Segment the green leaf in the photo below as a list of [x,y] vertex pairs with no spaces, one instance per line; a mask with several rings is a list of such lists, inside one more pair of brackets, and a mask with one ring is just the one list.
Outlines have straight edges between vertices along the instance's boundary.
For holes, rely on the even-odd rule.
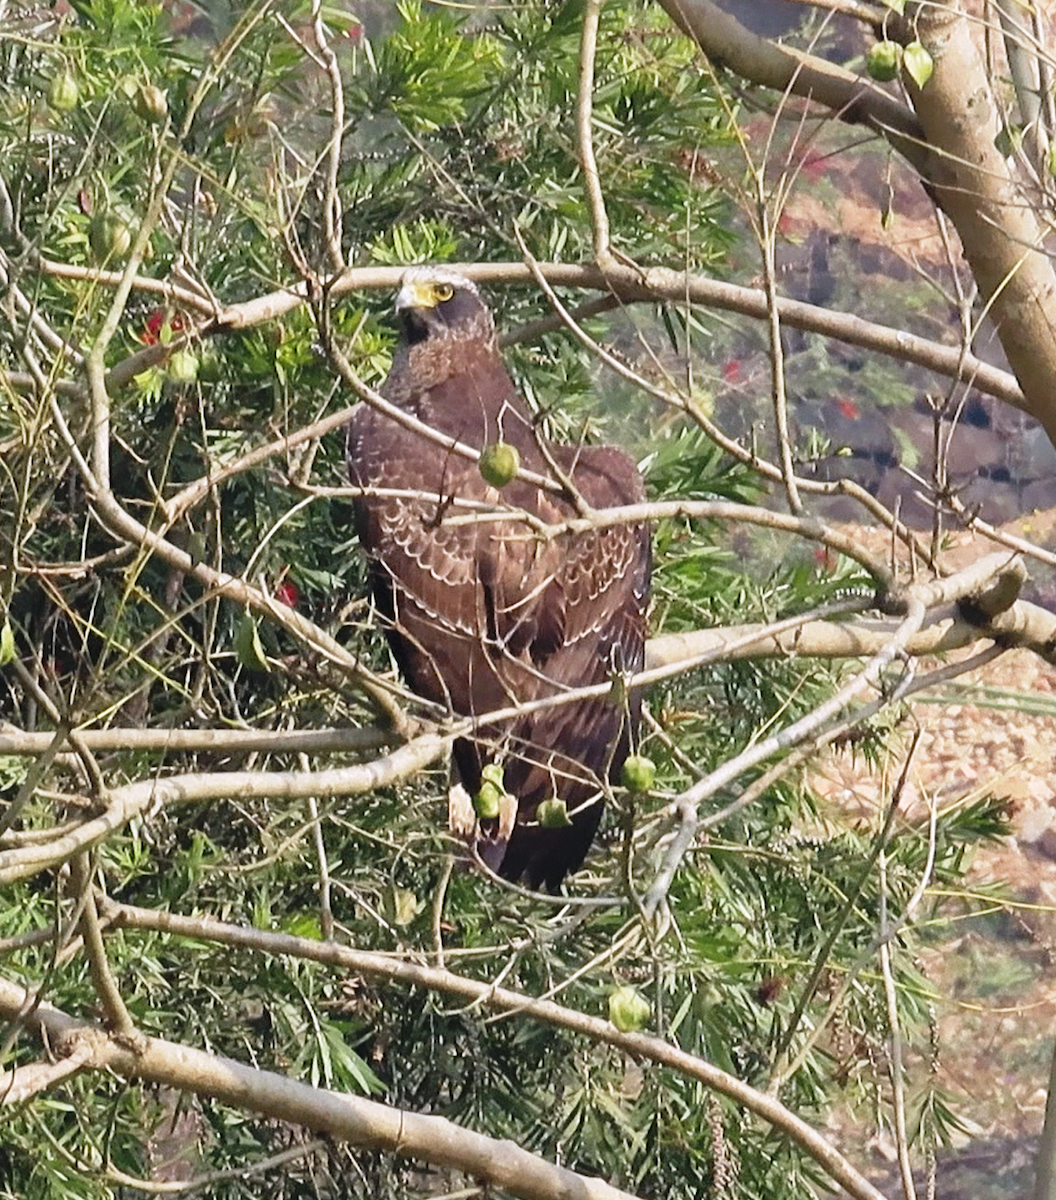
[[252,615],[246,613],[241,620],[236,634],[235,649],[237,661],[251,671],[266,672],[270,670],[260,637],[257,622]]
[[932,57],[926,48],[918,41],[914,41],[905,47],[902,59],[904,69],[919,89],[924,88],[933,73],[934,65]]
[[0,630],[0,667],[5,666],[14,660],[16,656],[16,647],[14,633],[10,623],[9,617],[5,616],[4,622]]

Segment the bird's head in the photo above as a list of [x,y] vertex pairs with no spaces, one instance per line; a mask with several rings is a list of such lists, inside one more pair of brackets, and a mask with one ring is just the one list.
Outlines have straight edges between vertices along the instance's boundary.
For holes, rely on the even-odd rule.
[[492,318],[474,283],[457,272],[440,266],[423,266],[410,269],[403,275],[395,306],[403,341],[412,346],[428,341],[443,342],[462,338],[489,339],[495,334]]

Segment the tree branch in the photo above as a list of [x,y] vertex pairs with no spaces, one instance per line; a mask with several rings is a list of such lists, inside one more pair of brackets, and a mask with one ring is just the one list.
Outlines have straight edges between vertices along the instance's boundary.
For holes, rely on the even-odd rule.
[[658,0],[677,27],[689,36],[716,66],[723,67],[748,80],[783,93],[787,92],[824,105],[847,123],[863,125],[884,137],[923,174],[928,157],[922,129],[912,111],[879,87],[845,69],[785,45],[769,41],[750,32],[738,20],[709,0]]
[[[303,730],[232,729],[181,729],[126,727],[78,730],[78,735],[87,749],[94,752],[212,753],[226,755],[254,754],[263,752],[275,754],[325,754],[378,749],[391,744],[395,736],[393,731],[371,726],[363,728]],[[27,755],[35,757],[47,753],[56,735],[50,732],[24,732],[5,722],[0,722],[0,755]]]
[[[490,1010],[526,1016],[614,1047],[635,1058],[646,1059],[697,1080],[728,1097],[789,1136],[856,1200],[884,1199],[826,1139],[779,1102],[715,1066],[658,1037],[640,1033],[621,1033],[609,1022],[547,1000],[534,999],[521,993],[460,976],[449,971],[330,943],[220,923],[206,918],[190,918],[124,905],[107,904],[106,913],[115,922],[129,928],[141,928],[276,954],[288,954],[357,974],[455,995]],[[4,1003],[4,993],[0,990],[0,1010]]]
[[470,723],[465,721],[449,735],[426,734],[369,763],[302,774],[298,772],[258,772],[191,773],[143,780],[112,789],[106,797],[106,809],[100,814],[46,842],[0,850],[0,883],[8,883],[60,864],[90,848],[151,806],[196,802],[222,795],[238,798],[295,798],[345,796],[363,793],[407,779],[446,754],[455,735],[465,732]]
[[[84,1068],[115,1073],[121,1077],[169,1086],[324,1133],[337,1140],[455,1169],[526,1200],[637,1200],[631,1195],[604,1182],[547,1162],[508,1140],[501,1141],[464,1129],[441,1117],[422,1115],[361,1098],[309,1086],[272,1072],[251,1068],[235,1061],[158,1038],[145,1038],[133,1048],[104,1032],[99,1025],[77,1020],[44,1002],[25,1021],[38,1038],[46,1039],[59,1053],[76,1059]],[[28,996],[24,988],[0,978],[0,1015],[16,1020]],[[878,1200],[875,1191],[866,1200]]]
[[1025,398],[1021,407],[1039,420],[1056,446],[1056,274],[1044,249],[1045,233],[1029,197],[1017,182],[1002,149],[1003,116],[986,69],[973,40],[971,23],[955,0],[915,4],[900,22],[892,13],[886,28],[906,41],[919,39],[931,55],[935,71],[923,89],[905,79],[918,120],[888,95],[856,75],[752,34],[710,0],[659,0],[663,8],[712,60],[756,84],[804,96],[823,104],[844,121],[864,124],[878,132],[913,166],[958,231],[964,253]]
[[[828,337],[920,366],[942,376],[963,382],[1024,411],[1031,411],[1015,376],[953,346],[948,346],[853,315],[778,296],[776,310],[783,325]],[[767,303],[764,291],[661,267],[634,267],[612,262],[604,270],[593,264],[538,263],[538,267],[553,286],[601,291],[625,304],[648,302],[693,303],[766,321]],[[253,327],[285,315],[308,302],[307,285],[297,284],[237,305],[226,306],[218,315],[208,300],[180,291],[180,305],[200,314],[206,322],[193,336],[210,336]],[[352,268],[323,285],[334,298],[362,290],[395,290],[405,268],[388,266]],[[532,273],[524,262],[456,263],[450,266],[482,285],[521,284],[532,281]],[[105,384],[113,392],[185,342],[175,338],[169,346],[148,346],[110,369]],[[154,280],[137,276],[136,287],[163,294],[174,290]],[[85,270],[48,263],[48,270],[61,275],[85,274]],[[113,285],[121,279],[114,272],[95,271],[98,282]],[[10,378],[0,371],[0,381]]]
[[984,63],[976,47],[969,20],[955,3],[946,2],[919,5],[905,23],[930,51],[935,71],[923,89],[906,82],[931,151],[924,175],[959,234],[963,250],[1010,363],[1028,401],[1028,410],[1039,420],[1056,445],[1056,275],[1045,247],[1045,232],[1029,199],[1016,181],[1000,147],[1003,119]]
[[[811,712],[772,735],[761,738],[693,784],[673,801],[679,820],[679,828],[665,854],[664,860],[643,900],[643,910],[650,915],[656,913],[665,900],[680,863],[692,845],[699,826],[699,805],[746,771],[783,750],[788,749],[816,735],[860,694],[879,685],[884,671],[898,655],[905,654],[908,643],[921,629],[929,610],[983,595],[982,608],[1011,607],[1023,576],[1022,564],[1013,556],[996,553],[971,565],[968,569],[944,579],[910,585],[899,608],[905,615],[889,640],[871,658],[862,671]],[[995,586],[994,580],[1003,576],[1006,586]]]

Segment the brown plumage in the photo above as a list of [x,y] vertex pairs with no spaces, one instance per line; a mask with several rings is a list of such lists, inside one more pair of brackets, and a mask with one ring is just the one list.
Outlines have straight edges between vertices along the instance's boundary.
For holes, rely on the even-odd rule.
[[[358,535],[369,560],[372,589],[397,663],[413,691],[461,715],[481,715],[638,671],[643,663],[650,557],[649,528],[624,526],[542,541],[523,521],[504,518],[466,523],[467,509],[449,498],[505,509],[521,509],[549,525],[576,514],[563,496],[516,478],[499,491],[484,481],[475,461],[458,455],[364,404],[348,425],[348,466],[354,486],[422,491],[435,498],[387,498],[365,494],[354,501]],[[521,468],[552,477],[548,455],[594,509],[641,502],[642,481],[632,459],[614,447],[564,446],[545,442],[501,361],[490,313],[470,280],[444,268],[414,268],[406,273],[396,302],[402,335],[382,395],[444,436],[478,449],[501,440],[517,447]],[[468,825],[484,860],[505,877],[556,890],[566,873],[581,866],[603,813],[602,779],[618,774],[636,733],[641,705],[634,693],[624,704],[604,697],[543,708],[501,725],[490,724],[456,743],[453,757],[463,802],[480,791],[484,766],[500,763],[504,789],[517,800],[497,818]],[[553,796],[565,801],[572,825],[544,829],[534,820],[538,804]]]

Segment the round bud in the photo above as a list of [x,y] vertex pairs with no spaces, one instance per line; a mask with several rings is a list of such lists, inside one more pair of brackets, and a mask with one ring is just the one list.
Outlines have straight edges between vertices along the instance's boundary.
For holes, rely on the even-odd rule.
[[869,50],[866,61],[867,71],[871,78],[881,82],[887,82],[896,78],[900,69],[902,57],[902,48],[899,43],[886,40],[874,44]]
[[651,1005],[631,986],[621,986],[610,993],[608,1000],[608,1013],[610,1022],[621,1032],[627,1033],[639,1031],[645,1026],[651,1015]]
[[635,793],[649,792],[655,784],[655,765],[651,759],[642,755],[631,755],[625,760],[621,772],[621,781],[628,790]]
[[536,819],[540,827],[554,829],[569,827],[572,824],[565,801],[555,798],[550,798],[539,803],[536,810]]
[[478,461],[479,472],[486,482],[500,490],[516,476],[520,464],[518,449],[509,443],[500,441],[483,448]]

